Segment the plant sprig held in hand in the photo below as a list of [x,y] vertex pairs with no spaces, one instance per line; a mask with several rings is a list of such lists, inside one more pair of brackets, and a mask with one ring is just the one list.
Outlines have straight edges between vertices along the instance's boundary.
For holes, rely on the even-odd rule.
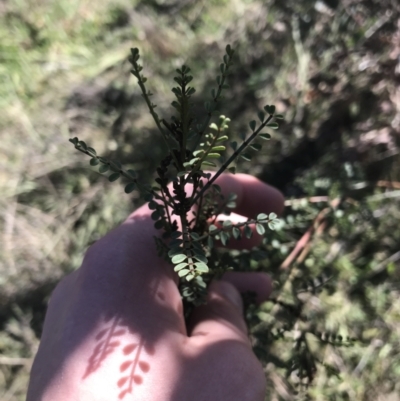
[[[235,173],[234,163],[240,157],[248,161],[252,160],[249,150],[260,151],[262,147],[258,140],[267,140],[271,137],[264,129],[278,129],[278,121],[284,117],[275,113],[275,105],[266,105],[257,115],[259,121],[253,120],[249,122],[249,132],[239,144],[235,141],[231,141],[227,150],[230,118],[219,114],[218,108],[221,102],[223,91],[228,88],[227,81],[233,62],[234,50],[228,44],[216,81],[216,87],[211,90],[211,98],[204,102],[205,115],[201,118],[192,112],[192,98],[196,92],[191,83],[193,79],[190,68],[185,65],[177,69],[174,79],[177,85],[171,89],[175,97],[171,104],[175,111],[169,120],[160,117],[155,110],[157,106],[151,101],[152,93],[146,86],[147,79],[143,74],[143,66],[139,64],[140,54],[137,48],[131,49],[130,62],[132,66],[131,73],[135,76],[149,111],[167,147],[167,153],[156,169],[155,185],[141,184],[135,171],[124,169],[121,163],[98,156],[96,151],[84,142],[75,137],[70,140],[77,149],[90,157],[90,165],[99,167],[99,172],[104,174],[109,173],[108,181],[116,181],[122,177],[126,180],[125,192],[129,193],[137,189],[148,203],[149,208],[153,211],[151,216],[157,229],[163,230],[163,239],[156,238],[157,252],[172,263],[180,279],[180,289],[184,300],[190,304],[197,305],[204,301],[208,284],[217,273],[214,266],[218,265],[221,271],[221,264],[214,261],[219,255],[214,250],[218,240],[225,246],[231,238],[238,240],[244,237],[250,238],[253,232],[249,225],[254,225],[258,234],[263,235],[267,228],[274,229],[278,218],[275,213],[265,214],[261,213],[254,219],[235,224],[229,220],[218,221],[218,215],[223,214],[228,215],[235,206],[236,194],[231,194],[225,199],[219,186],[214,183],[223,172]],[[191,194],[187,193],[187,184],[191,186]],[[215,169],[214,175],[210,173],[209,169]],[[222,155],[225,161],[221,163]]]

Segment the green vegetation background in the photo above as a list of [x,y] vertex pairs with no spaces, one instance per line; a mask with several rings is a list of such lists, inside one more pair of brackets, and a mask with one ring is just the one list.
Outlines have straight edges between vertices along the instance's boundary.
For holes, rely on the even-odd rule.
[[[30,366],[39,342],[46,304],[52,290],[61,277],[79,266],[86,247],[120,222],[139,202],[137,194],[125,195],[122,186],[108,183],[67,141],[75,134],[102,153],[131,165],[146,181],[165,151],[141,98],[127,61],[130,47],[140,47],[146,75],[161,113],[169,114],[173,71],[184,63],[192,67],[198,100],[208,96],[227,42],[236,49],[236,62],[222,113],[231,118],[232,136],[238,135],[263,105],[274,103],[287,120],[249,164],[244,162],[237,169],[257,176],[281,189],[289,199],[282,230],[268,237],[264,249],[269,257],[263,266],[275,275],[277,292],[290,286],[304,290],[307,303],[306,314],[319,331],[358,338],[351,348],[316,347],[314,351],[320,362],[331,367],[319,369],[308,396],[317,400],[400,400],[400,166],[399,159],[400,109],[400,7],[397,0],[329,0],[324,1],[188,0],[4,0],[0,5],[0,389],[0,401],[24,400]],[[291,382],[276,365],[278,350],[271,349],[271,363],[266,366],[269,388],[267,400],[293,400]],[[305,247],[291,260],[286,259],[307,231],[313,229]],[[267,321],[272,305],[265,304],[259,316]],[[319,290],[319,283],[328,280],[329,285]]]

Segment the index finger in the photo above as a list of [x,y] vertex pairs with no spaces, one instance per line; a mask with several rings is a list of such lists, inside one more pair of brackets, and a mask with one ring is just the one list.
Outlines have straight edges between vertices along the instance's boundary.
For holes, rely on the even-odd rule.
[[279,215],[283,212],[284,206],[284,199],[283,195],[280,191],[273,187],[252,176],[245,174],[223,174],[215,181],[221,188],[223,195],[226,196],[230,193],[237,193],[236,206],[233,212],[250,218],[254,218],[260,213],[269,213],[273,212]]

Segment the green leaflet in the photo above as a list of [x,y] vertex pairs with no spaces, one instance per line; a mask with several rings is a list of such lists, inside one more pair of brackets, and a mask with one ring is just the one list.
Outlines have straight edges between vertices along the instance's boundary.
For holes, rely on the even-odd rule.
[[179,277],[183,277],[189,273],[190,271],[187,269],[183,269],[178,271],[178,275]]
[[265,229],[263,225],[259,223],[256,223],[256,230],[259,235],[261,235],[265,234]]
[[216,146],[211,149],[211,151],[216,152],[220,151],[224,151],[226,148],[225,146],[219,145],[221,146]]
[[134,183],[130,183],[126,185],[125,188],[125,193],[129,194],[130,193],[135,189],[136,185]]
[[176,255],[171,259],[172,263],[177,264],[178,264],[184,261],[187,257],[185,254],[179,254],[177,255]]
[[264,220],[268,220],[269,217],[264,213],[261,213],[257,215],[257,220],[259,221]]
[[207,159],[208,158],[216,159],[221,157],[222,156],[218,153],[208,153],[207,155]]
[[188,263],[181,263],[177,264],[174,268],[174,271],[177,272],[187,266],[188,266]]
[[108,179],[109,179],[110,183],[111,182],[115,181],[119,179],[121,175],[120,173],[114,173],[110,175]]
[[204,161],[206,160],[202,161],[202,165],[216,167],[216,164],[212,162],[208,161]]
[[201,262],[197,262],[196,264],[195,262],[196,270],[197,271],[203,273],[208,273],[209,269],[207,265],[205,263]]

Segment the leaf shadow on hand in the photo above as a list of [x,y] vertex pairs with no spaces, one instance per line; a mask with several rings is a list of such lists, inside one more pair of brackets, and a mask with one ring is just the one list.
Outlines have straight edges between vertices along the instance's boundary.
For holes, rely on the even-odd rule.
[[[157,344],[167,331],[187,335],[182,313],[182,302],[170,267],[157,256],[154,250],[153,235],[158,235],[158,231],[154,229],[153,222],[147,214],[133,214],[126,222],[92,245],[86,254],[82,266],[60,283],[54,292],[50,301],[42,339],[51,341],[43,341],[42,351],[38,355],[38,359],[43,358],[48,366],[48,373],[39,378],[32,376],[31,387],[39,389],[39,398],[50,385],[54,378],[64,373],[62,369],[70,363],[70,359],[79,358],[79,353],[89,355],[86,365],[80,375],[80,380],[86,380],[94,374],[100,374],[106,360],[112,355],[111,362],[118,372],[119,377],[115,384],[115,390],[120,400],[133,392],[135,386],[143,383],[143,375],[150,371],[151,364],[148,360],[156,354]],[[51,333],[55,331],[61,333],[60,337]],[[49,354],[52,360],[49,365]],[[82,366],[80,360],[77,365]]]
[[98,370],[109,355],[115,352],[119,352],[125,356],[126,360],[120,364],[119,369],[121,376],[117,383],[118,388],[122,390],[117,397],[122,400],[127,394],[132,393],[134,385],[139,385],[143,383],[143,379],[142,374],[147,373],[150,369],[150,365],[147,361],[143,360],[143,352],[150,356],[155,354],[155,346],[140,336],[137,341],[130,341],[124,344],[118,338],[128,333],[132,334],[136,334],[119,316],[110,316],[104,319],[103,325],[107,327],[102,329],[96,334],[95,339],[97,342],[88,361],[85,373],[81,379],[85,379]]

